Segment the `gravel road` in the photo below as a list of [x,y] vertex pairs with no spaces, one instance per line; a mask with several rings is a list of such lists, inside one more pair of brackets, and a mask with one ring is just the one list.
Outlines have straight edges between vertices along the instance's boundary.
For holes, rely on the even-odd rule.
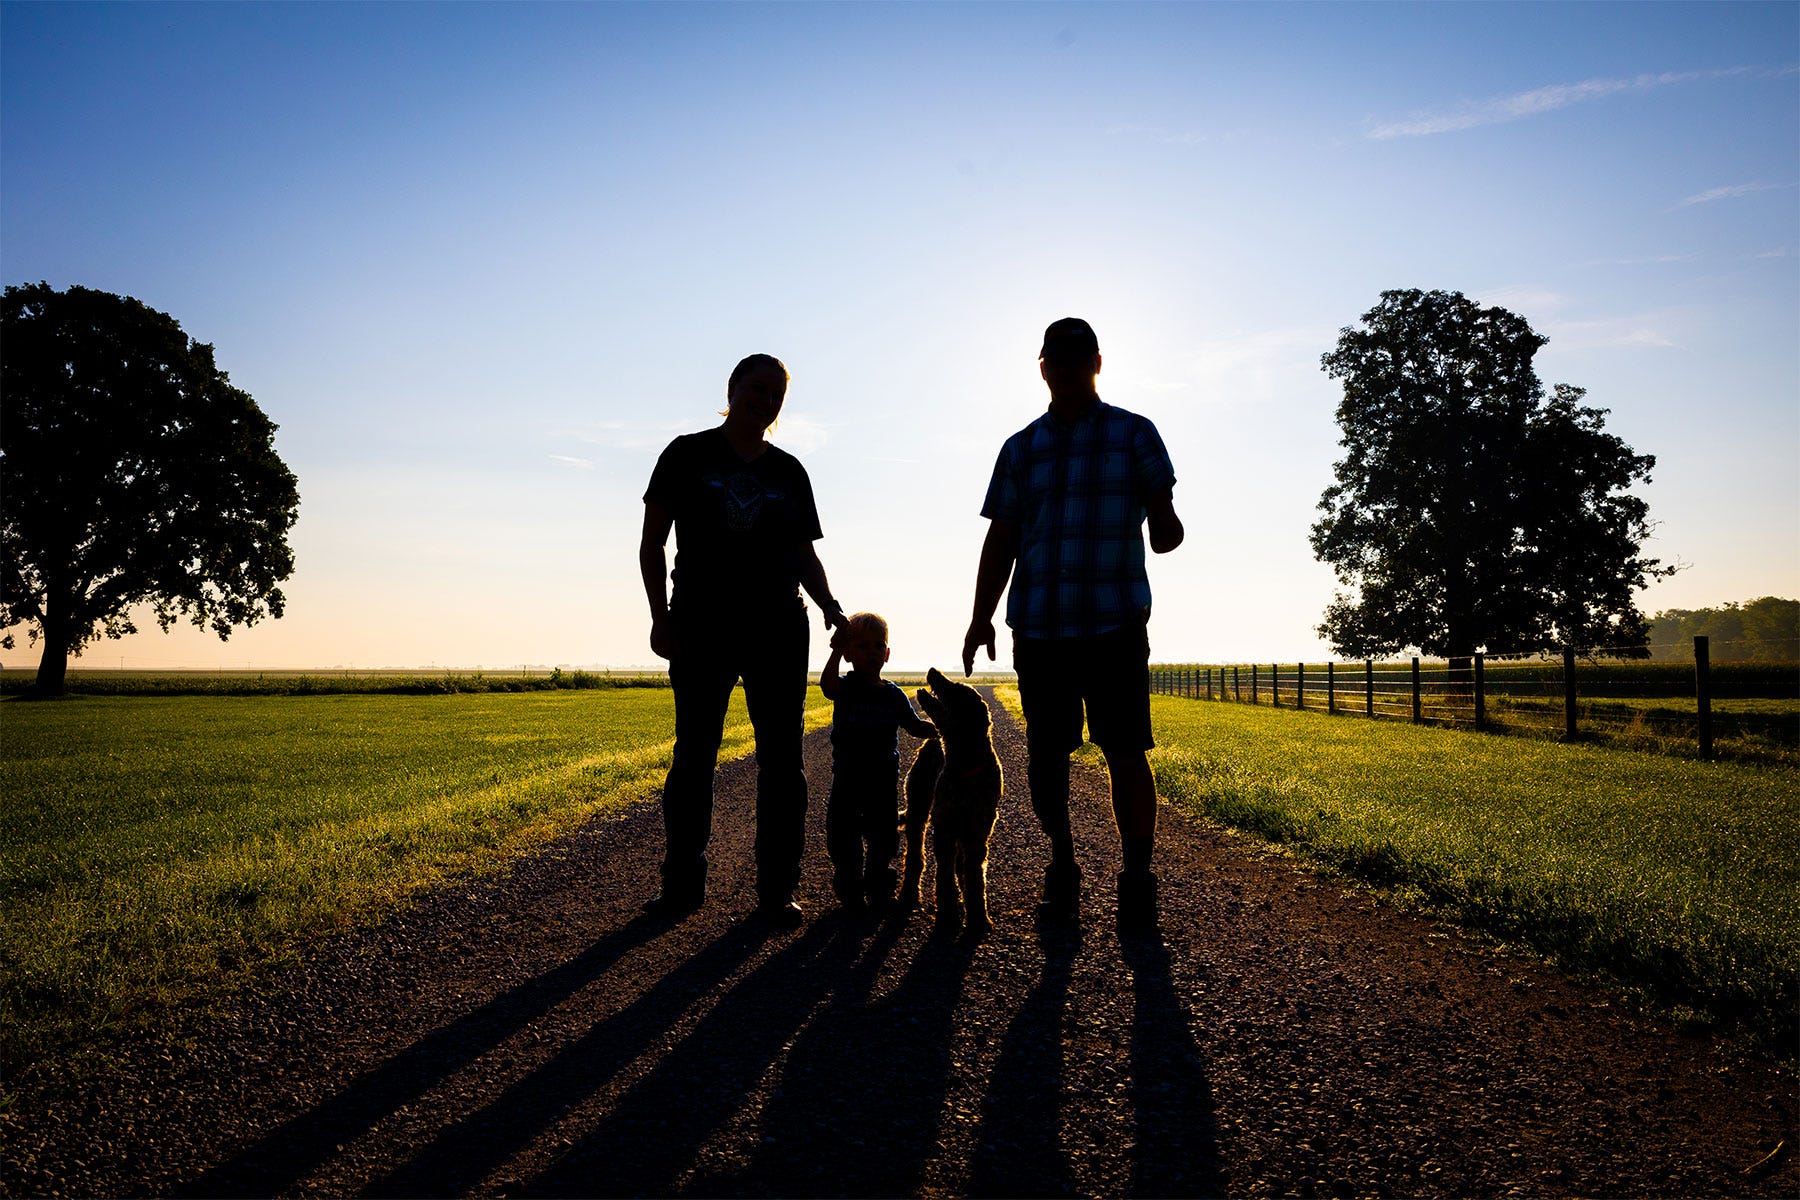
[[1157,854],[1165,896],[1160,934],[1122,938],[1113,930],[1111,885],[1117,854],[1103,776],[1076,770],[1077,843],[1089,878],[1080,930],[1039,929],[1031,915],[1044,846],[1028,810],[1021,730],[996,706],[996,739],[1009,782],[991,870],[995,932],[979,945],[935,936],[928,914],[853,917],[832,906],[821,844],[830,750],[822,732],[807,739],[813,798],[800,930],[771,931],[750,920],[753,763],[721,770],[711,901],[676,925],[637,914],[654,887],[661,823],[653,802],[559,840],[508,871],[441,892],[381,926],[334,939],[193,1039],[126,1048],[114,1074],[51,1106],[24,1095],[0,1127],[0,1189],[7,1195],[856,1195],[1609,1196],[1800,1195],[1794,1139],[1797,1088],[1791,1071],[1632,1015],[1616,996],[1569,982],[1535,960],[1502,954],[1163,808]]

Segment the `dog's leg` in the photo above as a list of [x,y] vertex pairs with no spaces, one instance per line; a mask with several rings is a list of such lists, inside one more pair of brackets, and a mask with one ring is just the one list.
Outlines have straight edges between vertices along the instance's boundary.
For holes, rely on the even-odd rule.
[[956,838],[953,830],[948,823],[939,821],[932,826],[933,849],[936,871],[937,920],[940,925],[953,926],[961,923],[963,914],[959,888]]
[[926,828],[931,814],[937,776],[941,768],[942,750],[934,740],[924,746],[907,777],[903,873],[898,903],[902,910],[915,910],[922,904],[921,888],[924,865],[924,841]]
[[987,868],[987,839],[976,830],[976,835],[966,843],[963,850],[962,865],[964,873],[963,888],[968,910],[968,923],[972,932],[987,932],[991,927],[987,912],[985,889]]

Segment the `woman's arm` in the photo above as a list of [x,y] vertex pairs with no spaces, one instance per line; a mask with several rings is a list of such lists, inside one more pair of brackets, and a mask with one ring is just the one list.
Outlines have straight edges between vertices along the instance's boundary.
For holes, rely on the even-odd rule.
[[843,625],[845,618],[841,604],[833,597],[823,566],[812,543],[808,541],[803,546],[799,556],[799,580],[803,588],[819,607],[825,625],[829,628]]
[[650,641],[653,652],[665,659],[672,658],[675,647],[668,609],[668,578],[666,554],[666,542],[673,525],[673,514],[655,502],[646,501],[644,520],[639,549],[640,569],[650,609],[652,623]]

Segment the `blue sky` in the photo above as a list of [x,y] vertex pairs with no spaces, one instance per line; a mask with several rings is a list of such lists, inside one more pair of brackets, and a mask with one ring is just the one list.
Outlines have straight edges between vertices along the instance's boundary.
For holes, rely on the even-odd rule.
[[1537,361],[1543,381],[1584,386],[1618,435],[1659,462],[1646,494],[1658,526],[1652,552],[1687,568],[1643,597],[1649,611],[1800,592],[1800,5],[79,5],[0,5],[0,267],[8,284],[43,279],[127,293],[174,315],[271,414],[303,495],[287,617],[219,640],[190,629],[97,645],[81,666],[651,664],[635,551],[644,481],[670,436],[715,423],[731,364],[754,350],[779,354],[795,375],[777,438],[809,465],[827,533],[819,552],[843,601],[890,617],[896,666],[947,665],[959,651],[984,524],[977,511],[998,444],[1043,409],[1034,350],[1049,319],[1086,315],[1102,339],[1102,396],[1155,419],[1174,457],[1188,545],[1152,563],[1158,660],[1323,658],[1314,629],[1335,585],[1306,544],[1336,454],[1335,391],[1317,360],[1386,287],[1445,288],[1515,309],[1552,340]]

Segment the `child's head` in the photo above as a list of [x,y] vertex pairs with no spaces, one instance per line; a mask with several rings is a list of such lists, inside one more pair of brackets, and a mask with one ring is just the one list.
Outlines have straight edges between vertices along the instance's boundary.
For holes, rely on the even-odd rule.
[[859,612],[848,617],[844,631],[843,652],[845,658],[859,671],[877,675],[889,656],[887,623],[881,616],[868,612]]

